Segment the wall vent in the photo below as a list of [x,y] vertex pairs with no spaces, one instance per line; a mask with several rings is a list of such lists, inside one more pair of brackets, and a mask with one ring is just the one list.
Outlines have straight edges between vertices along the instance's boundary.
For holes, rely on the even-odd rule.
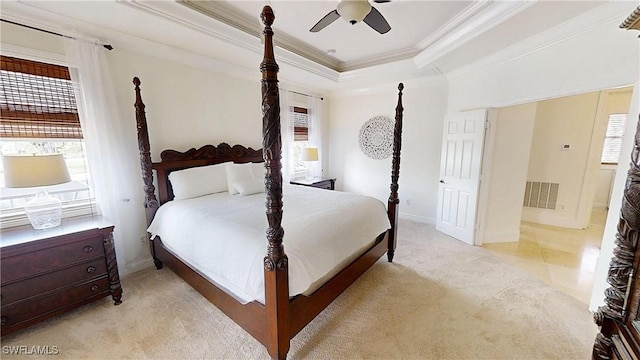
[[548,209],[556,209],[556,204],[558,193],[559,183],[551,183],[527,181],[523,205],[529,207]]

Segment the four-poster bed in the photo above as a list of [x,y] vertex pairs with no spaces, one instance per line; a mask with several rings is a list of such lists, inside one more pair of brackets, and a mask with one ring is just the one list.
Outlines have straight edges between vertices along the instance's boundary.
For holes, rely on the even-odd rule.
[[[375,235],[360,235],[367,238],[345,253],[341,249],[326,257],[337,257],[335,268],[309,279],[310,284],[298,288],[297,272],[302,263],[310,262],[316,257],[321,258],[319,246],[311,249],[317,256],[300,255],[301,245],[295,235],[306,229],[298,229],[283,213],[283,203],[287,203],[287,211],[296,212],[293,197],[314,196],[300,191],[323,192],[320,197],[327,197],[336,204],[352,203],[324,190],[290,186],[283,188],[281,168],[281,150],[279,93],[277,76],[278,66],[274,58],[271,24],[275,20],[270,6],[265,6],[261,14],[264,25],[264,57],[261,66],[262,80],[263,150],[256,150],[239,145],[231,146],[225,143],[215,146],[209,145],[183,152],[168,150],[161,152],[161,162],[152,163],[146,117],[138,78],[134,78],[136,101],[135,105],[141,165],[144,184],[146,214],[152,235],[150,242],[153,259],[159,270],[164,263],[266,347],[271,357],[281,359],[286,357],[291,339],[371,266],[386,252],[389,263],[393,259],[397,236],[398,214],[398,188],[403,110],[402,103],[403,84],[400,84],[396,110],[390,192],[386,212],[383,204],[377,200],[360,196],[353,201],[365,201],[364,208],[377,208],[370,201],[379,202],[383,219],[365,227]],[[163,222],[159,218],[170,219],[175,216],[163,210],[174,204],[198,203],[195,215],[183,215],[184,220],[213,213],[206,206],[220,201],[198,196],[191,199],[179,200],[184,189],[177,189],[177,174],[184,175],[184,170],[198,168],[221,172],[222,166],[226,171],[229,193],[233,187],[238,196],[225,193],[210,194],[212,199],[239,199],[241,206],[237,202],[225,203],[228,208],[243,209],[254,206],[247,204],[259,196],[261,207],[266,205],[267,229],[267,254],[247,266],[259,268],[262,296],[243,296],[230,290],[235,283],[227,282],[234,265],[190,258],[180,249],[180,241],[168,243],[169,236],[159,230]],[[255,163],[260,163],[263,189],[243,192],[242,182],[232,182],[228,171],[244,164],[255,170]],[[196,235],[188,246],[197,255],[219,252],[236,253],[242,250],[233,248],[241,236],[231,238],[216,231],[211,237],[220,237],[228,243],[211,243],[205,252],[198,246],[210,240]],[[338,242],[350,243],[356,236],[338,228],[340,232],[328,236]],[[221,275],[212,274],[195,263],[211,262]],[[339,221],[318,219],[325,228],[337,228]],[[364,210],[350,211],[375,220],[375,215],[367,215]],[[264,231],[258,245],[264,255]],[[153,169],[157,175],[158,198],[153,180]],[[233,221],[219,220],[218,226],[228,222],[237,227]],[[314,237],[313,231],[307,231],[306,238]],[[286,255],[283,244],[285,237],[288,245]],[[264,223],[264,206],[260,217]],[[244,282],[255,284],[255,278]],[[252,215],[242,215],[243,221]],[[256,232],[242,228],[245,233]],[[322,248],[333,248],[333,243]],[[361,229],[364,225],[353,225]]]
[[[640,236],[640,116],[638,116],[634,138],[634,143],[630,158],[630,162],[623,193],[615,239],[615,248],[609,264],[607,283],[611,286],[605,290],[604,305],[599,307],[594,314],[594,320],[600,330],[595,339],[592,351],[592,360],[629,359],[640,359],[640,248],[639,244]],[[628,30],[632,29],[640,30],[640,7],[638,5],[619,27]],[[635,88],[634,93],[639,89]]]

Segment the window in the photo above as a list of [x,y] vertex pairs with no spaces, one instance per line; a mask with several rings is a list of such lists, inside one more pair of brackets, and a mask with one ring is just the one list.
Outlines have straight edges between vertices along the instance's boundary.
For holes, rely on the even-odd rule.
[[[63,153],[72,182],[48,187],[50,194],[62,200],[64,217],[85,214],[92,211],[92,197],[89,187],[89,174],[84,142],[82,134],[74,91],[68,68],[62,66],[9,57],[1,56],[0,81],[0,149],[1,155]],[[33,188],[4,188],[4,171],[0,162],[0,219],[3,227],[17,225],[27,222],[23,207],[35,192]]]
[[602,154],[601,163],[612,164],[617,164],[619,160],[622,147],[622,143],[627,119],[627,114],[611,114],[609,118],[604,143]]
[[294,133],[293,150],[294,168],[293,166],[294,177],[304,176],[305,171],[307,171],[305,162],[301,160],[302,149],[306,148],[308,146],[309,136],[309,126],[308,109],[300,107],[293,107],[293,111],[290,112],[290,121],[292,121]]

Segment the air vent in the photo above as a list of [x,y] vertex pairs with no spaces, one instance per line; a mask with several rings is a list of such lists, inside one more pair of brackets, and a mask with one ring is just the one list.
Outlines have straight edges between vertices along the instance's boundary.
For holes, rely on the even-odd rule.
[[535,182],[527,181],[523,205],[529,207],[548,209],[555,209],[557,199],[559,184],[557,183]]

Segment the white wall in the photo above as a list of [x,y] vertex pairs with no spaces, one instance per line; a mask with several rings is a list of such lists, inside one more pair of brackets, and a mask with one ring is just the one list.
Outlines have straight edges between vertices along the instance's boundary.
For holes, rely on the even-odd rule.
[[[612,175],[615,171],[615,166],[605,166],[605,170],[600,170],[600,156],[608,115],[612,113],[623,113],[627,111],[631,93],[629,87],[558,98],[495,110],[497,114],[496,125],[491,128],[494,149],[486,149],[492,152],[489,186],[488,204],[484,218],[483,242],[518,241],[520,220],[566,227],[581,228],[588,224],[589,217],[580,210],[582,206],[588,207],[589,216],[592,203],[602,207],[608,206]],[[557,209],[542,209],[520,206],[526,180],[560,183]],[[530,122],[520,124],[517,120],[529,114]],[[571,144],[570,150],[561,150],[561,144]],[[514,122],[508,128],[504,124],[505,120]],[[598,170],[591,175],[591,167]],[[506,198],[505,193],[513,194]]]
[[2,44],[1,52],[5,55],[6,47],[17,46],[24,47],[31,50],[35,53],[48,54],[60,58],[64,56],[64,45],[61,37],[38,31],[29,30],[23,27],[4,22],[0,22],[0,40]]
[[[593,136],[602,139],[604,135],[602,127],[599,134],[594,134],[596,115],[598,105],[599,91],[583,94],[557,98],[538,102],[527,179],[531,181],[558,183],[558,197],[556,203],[556,209],[544,209],[525,207],[522,214],[523,220],[545,224],[574,228],[582,228],[582,223],[578,209],[583,195],[583,182],[589,168],[588,160],[595,161],[599,164],[600,158],[589,159],[589,152]],[[564,144],[571,146],[568,150],[561,149]]]
[[[604,17],[592,12],[505,50],[495,54],[488,60],[483,60],[448,75],[449,83],[448,111],[453,112],[474,108],[493,107],[501,107],[628,85],[634,82],[639,76],[639,63],[637,34],[620,30],[618,25],[634,7],[627,3],[618,2],[604,5],[597,10],[605,12]],[[560,144],[549,144],[550,148]],[[509,196],[516,194],[503,194]]]
[[488,191],[484,219],[482,243],[501,242],[514,242],[519,240],[522,209],[522,200],[524,196],[528,165],[527,163],[530,153],[537,107],[535,103],[527,104],[495,109],[496,116],[489,129],[490,137],[493,138],[491,153],[484,156],[491,156],[489,175],[482,178],[488,182]]
[[231,145],[242,144],[257,149],[261,148],[261,94],[259,79],[254,82],[235,78],[136,53],[115,49],[108,55],[119,102],[123,107],[122,116],[128,118],[135,131],[134,94],[132,78],[137,75],[141,81],[142,96],[146,106],[152,157],[155,162],[160,160],[160,151],[166,149],[185,150],[207,144],[216,145],[221,142],[226,142]]
[[[434,223],[436,216],[437,193],[443,121],[446,107],[447,87],[440,77],[427,82],[416,83],[406,82],[403,96],[404,116],[399,188],[400,204],[400,216],[422,222]],[[371,117],[383,115],[394,120],[398,89],[396,84],[389,84],[385,89],[356,95],[343,94],[331,97],[330,116],[330,133],[331,145],[329,167],[329,175],[337,178],[336,186],[340,190],[370,195],[375,197],[386,203],[389,196],[389,191],[391,168],[391,158],[376,160],[366,157],[359,148],[358,137],[361,126]]]
[[448,75],[449,83],[448,111],[453,112],[476,108],[509,106],[517,104],[633,84],[638,77],[639,69],[637,32],[621,30],[618,26],[635,7],[637,2],[610,2],[596,9],[606,13],[601,16],[594,12],[587,14],[495,54],[489,59],[480,61]]
[[608,207],[610,200],[611,193],[617,169],[616,165],[603,164],[600,169],[598,176],[598,181],[596,187],[596,191],[593,203],[594,207],[603,208]]
[[[631,111],[631,118],[637,117],[639,100],[638,85],[640,57],[638,32],[621,30],[618,26],[637,6],[637,2],[621,2],[609,3],[598,8],[607,9],[614,8],[603,21],[593,21],[584,26],[585,20],[581,17],[539,36],[527,43],[534,45],[533,50],[522,50],[524,43],[516,49],[508,49],[495,55],[492,62],[480,62],[448,75],[449,83],[448,111],[453,112],[476,108],[507,106],[556,97],[618,87],[635,83]],[[590,307],[593,312],[602,303],[609,261],[613,251],[618,211],[622,196],[626,171],[617,171],[609,214],[607,219]],[[633,140],[633,132],[627,131],[623,153],[630,154]],[[534,47],[544,37],[552,41],[546,45]],[[571,33],[566,37],[554,37],[553,32]]]
[[[240,144],[258,149],[262,146],[262,126],[260,77],[253,81],[232,77],[221,73],[189,66],[163,59],[117,48],[106,53],[113,79],[120,118],[112,121],[120,121],[124,131],[122,137],[134,162],[139,163],[134,105],[135,99],[133,77],[138,76],[141,80],[142,97],[145,103],[151,146],[152,160],[159,161],[161,151],[169,148],[182,151],[208,144],[228,143],[232,145]],[[56,63],[65,62],[63,44],[60,37],[50,35],[20,27],[2,23],[2,53],[6,54],[7,49],[17,50],[27,57],[42,61],[52,60]],[[121,275],[138,270],[141,256],[149,260],[148,245],[140,241],[145,233],[145,224],[140,224],[140,237],[133,236],[121,239],[116,238],[116,251]],[[139,206],[143,212],[143,186],[140,172],[132,175],[137,181],[131,184],[137,195],[129,201],[134,206]],[[294,90],[304,92],[308,89],[290,87]],[[325,101],[325,114],[328,113],[329,102]],[[329,141],[326,134],[322,141]]]

